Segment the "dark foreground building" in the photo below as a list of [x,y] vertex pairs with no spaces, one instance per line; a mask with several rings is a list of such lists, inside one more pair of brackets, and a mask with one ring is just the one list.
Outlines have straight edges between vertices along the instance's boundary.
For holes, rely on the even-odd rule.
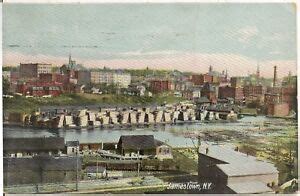
[[4,138],[3,141],[3,153],[4,157],[16,157],[31,156],[43,154],[50,154],[48,155],[61,154],[65,149],[65,145],[64,138],[62,137],[38,137],[36,138]]
[[122,135],[119,140],[117,147],[118,153],[124,156],[130,156],[140,154],[138,155],[153,156],[159,159],[171,159],[173,158],[172,154],[172,150],[170,146],[167,145],[162,142],[155,139],[153,135]]
[[228,194],[236,193],[240,194],[245,193],[245,194],[260,193],[274,193],[272,188],[278,184],[278,171],[274,165],[270,163],[263,161],[258,161],[255,157],[233,150],[228,147],[213,145],[206,147],[200,147],[198,155],[198,176],[200,182],[212,182],[214,185],[213,193],[230,193]]
[[4,186],[8,186],[22,184],[29,184],[52,183],[59,183],[76,182],[76,173],[78,170],[78,174],[81,170],[81,161],[80,157],[72,156],[65,156],[55,157],[46,155],[46,156],[23,157],[19,158],[12,157],[7,157],[3,158],[3,166]]

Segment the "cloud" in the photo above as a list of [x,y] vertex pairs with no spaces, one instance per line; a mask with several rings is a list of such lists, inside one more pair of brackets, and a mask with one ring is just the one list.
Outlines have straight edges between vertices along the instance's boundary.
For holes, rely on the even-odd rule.
[[248,43],[250,40],[252,38],[256,36],[257,36],[259,31],[258,31],[257,27],[253,26],[246,26],[246,27],[239,29],[237,32],[238,41],[242,43]]
[[[240,55],[229,53],[216,53],[212,54],[204,53],[196,53],[188,52],[182,53],[175,51],[160,51],[145,53],[139,52],[130,52],[117,54],[121,56],[127,56],[127,58],[105,59],[88,59],[73,57],[78,62],[89,68],[93,68],[97,67],[101,68],[105,66],[114,69],[123,69],[127,68],[142,69],[146,68],[147,66],[152,69],[168,69],[172,70],[176,69],[182,71],[188,71],[198,73],[206,73],[211,64],[216,71],[221,71],[228,69],[230,76],[241,76],[256,72],[257,64],[256,60]],[[36,56],[26,55],[15,52],[5,52],[3,55],[3,59],[4,65],[17,65],[21,62],[44,62],[51,63],[56,66],[60,66],[63,64],[68,62],[68,57],[59,57],[43,55],[34,55]],[[263,61],[259,62],[262,76],[267,77],[273,77],[273,66],[277,64],[278,70],[278,76],[281,77],[288,75],[288,71],[296,72],[296,61],[281,60],[279,61]],[[142,57],[137,58],[140,54]]]

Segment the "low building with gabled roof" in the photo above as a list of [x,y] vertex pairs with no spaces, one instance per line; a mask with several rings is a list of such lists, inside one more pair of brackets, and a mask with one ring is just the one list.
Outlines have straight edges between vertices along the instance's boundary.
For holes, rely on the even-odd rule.
[[51,183],[68,182],[74,182],[76,179],[76,175],[77,171],[80,175],[82,160],[79,156],[61,156],[57,157],[46,155],[41,156],[25,157],[3,157],[3,167],[4,185],[7,186],[23,184]]
[[134,156],[138,155],[145,156],[151,156],[155,157],[159,159],[171,159],[173,158],[172,154],[172,150],[171,147],[160,141],[155,139],[153,135],[122,135],[119,140],[117,147],[118,153],[124,156],[130,156],[134,155]]
[[216,188],[213,193],[265,193],[274,192],[271,188],[278,184],[278,171],[276,167],[271,163],[265,161],[257,160],[257,158],[234,150],[224,146],[216,145],[210,145],[206,147],[200,146],[198,156],[198,171],[199,181],[209,181],[214,183]]
[[62,153],[65,149],[65,145],[64,138],[62,137],[37,137],[35,138],[4,138],[3,141],[3,150],[4,156],[11,157],[15,157],[30,156],[40,154],[58,154]]

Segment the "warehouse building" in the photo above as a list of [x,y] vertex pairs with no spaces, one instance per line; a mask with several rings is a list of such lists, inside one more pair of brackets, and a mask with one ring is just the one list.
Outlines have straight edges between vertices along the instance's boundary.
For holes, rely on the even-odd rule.
[[81,158],[75,156],[71,156],[55,157],[47,155],[42,156],[26,157],[15,158],[17,157],[7,157],[3,158],[3,169],[4,185],[7,186],[23,184],[29,184],[52,183],[67,183],[76,181],[76,173],[81,171]]
[[202,146],[199,148],[198,159],[198,173],[199,181],[207,181],[215,183],[214,193],[272,193],[274,192],[272,188],[278,184],[278,171],[276,167],[272,164],[264,161],[259,161],[255,157],[239,152],[224,146],[214,145],[210,145],[206,147]]

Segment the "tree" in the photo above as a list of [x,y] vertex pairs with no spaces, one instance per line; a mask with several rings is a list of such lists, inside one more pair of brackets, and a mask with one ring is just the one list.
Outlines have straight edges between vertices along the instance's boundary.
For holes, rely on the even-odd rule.
[[7,95],[9,92],[10,85],[9,81],[5,78],[3,78],[3,87],[2,85],[3,89],[3,95]]

